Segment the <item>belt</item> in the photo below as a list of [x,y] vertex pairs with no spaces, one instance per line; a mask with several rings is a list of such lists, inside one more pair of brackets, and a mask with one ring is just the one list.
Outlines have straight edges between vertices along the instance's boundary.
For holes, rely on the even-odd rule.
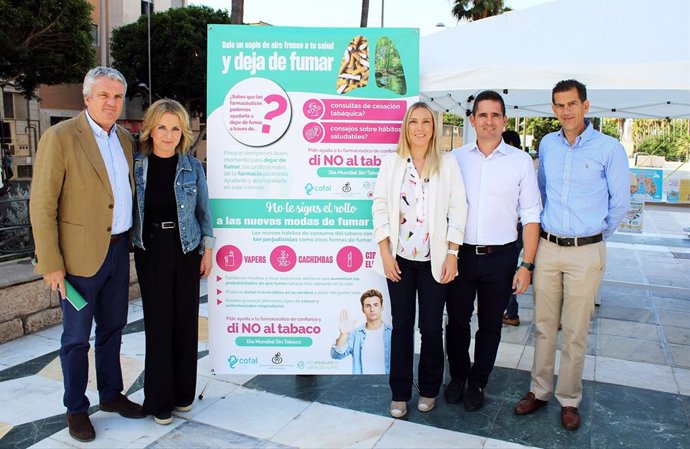
[[462,251],[468,251],[473,253],[476,255],[488,255],[508,251],[515,248],[515,242],[511,242],[503,245],[478,245],[464,244],[460,247]]
[[545,239],[560,246],[571,247],[576,247],[590,244],[597,243],[603,240],[603,236],[601,233],[593,236],[583,237],[570,238],[566,237],[559,237],[541,230],[540,232],[540,236]]
[[150,226],[159,229],[172,229],[176,228],[176,223],[173,221],[164,221],[166,222],[154,223],[149,223]]
[[125,233],[114,234],[110,236],[110,245],[112,245],[115,243],[127,234],[127,232],[123,232]]

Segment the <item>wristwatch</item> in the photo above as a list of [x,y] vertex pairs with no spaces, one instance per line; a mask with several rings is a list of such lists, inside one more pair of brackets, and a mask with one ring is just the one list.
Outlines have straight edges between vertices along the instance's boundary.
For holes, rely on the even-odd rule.
[[529,263],[524,261],[523,260],[520,264],[521,267],[525,267],[528,271],[533,272],[535,266],[533,263]]
[[457,257],[459,253],[459,249],[448,249],[447,254],[454,255],[456,257]]

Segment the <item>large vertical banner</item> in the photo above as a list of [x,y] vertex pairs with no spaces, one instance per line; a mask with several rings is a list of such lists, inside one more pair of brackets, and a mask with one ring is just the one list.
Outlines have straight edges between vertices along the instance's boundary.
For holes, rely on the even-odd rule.
[[[418,99],[418,29],[364,29],[210,26],[208,30],[208,177],[216,240],[214,271],[208,288],[210,356],[213,369],[220,373],[325,374],[384,373],[390,335],[390,304],[384,279],[371,269],[376,249],[372,236],[371,197],[382,157],[395,150],[407,106]],[[383,293],[383,311],[375,311],[369,300],[360,305],[361,293],[373,289]],[[377,332],[364,331],[368,322]]]

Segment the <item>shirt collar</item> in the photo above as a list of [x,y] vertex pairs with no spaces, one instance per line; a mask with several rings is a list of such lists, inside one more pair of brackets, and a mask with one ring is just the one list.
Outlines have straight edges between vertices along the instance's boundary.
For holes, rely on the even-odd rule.
[[108,133],[96,123],[90,116],[87,109],[85,112],[89,125],[96,136],[106,136],[110,137],[115,133],[117,128],[116,124],[113,125]]
[[[509,151],[507,147],[507,143],[506,145],[502,138],[501,141],[497,147],[494,150],[487,158],[494,157],[495,153],[499,153],[505,155],[509,153]],[[475,140],[471,149],[469,150],[474,151],[475,151],[481,155],[483,156],[483,154],[478,147],[476,140]]]
[[[575,144],[571,147],[575,147],[586,141],[590,139],[594,132],[593,125],[589,119],[585,119],[585,123],[586,127],[581,134],[576,137]],[[559,135],[563,143],[570,146],[567,139],[564,134],[562,127],[559,132]]]

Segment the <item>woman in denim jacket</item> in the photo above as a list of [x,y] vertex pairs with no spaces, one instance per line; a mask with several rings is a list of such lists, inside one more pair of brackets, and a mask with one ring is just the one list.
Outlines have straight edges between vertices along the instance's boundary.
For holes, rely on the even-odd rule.
[[202,164],[188,153],[192,140],[188,114],[180,104],[174,100],[164,99],[155,102],[145,113],[139,154],[135,155],[134,172],[137,199],[132,232],[132,241],[135,248],[135,262],[143,303],[146,345],[143,412],[152,415],[158,424],[169,424],[172,420],[172,411],[190,411],[195,396],[197,361],[199,293],[200,279],[208,276],[212,266],[212,251],[214,243],[208,199],[208,190]]

